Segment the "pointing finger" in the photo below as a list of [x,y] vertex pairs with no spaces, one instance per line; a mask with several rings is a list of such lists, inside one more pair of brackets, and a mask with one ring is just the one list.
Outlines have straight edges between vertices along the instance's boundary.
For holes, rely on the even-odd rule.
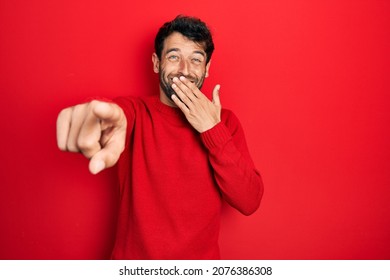
[[104,102],[98,101],[92,101],[91,104],[92,111],[95,115],[98,118],[103,121],[109,122],[112,123],[116,123],[120,121],[123,115],[120,113],[122,112],[119,106],[113,103]]

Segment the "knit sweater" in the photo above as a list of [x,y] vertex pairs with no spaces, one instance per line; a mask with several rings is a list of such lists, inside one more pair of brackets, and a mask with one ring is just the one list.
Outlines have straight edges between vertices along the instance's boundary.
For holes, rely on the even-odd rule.
[[122,97],[114,100],[124,111],[127,118],[127,135],[125,149],[118,162],[120,189],[120,201],[117,233],[115,246],[112,255],[112,259],[220,259],[218,241],[220,217],[222,198],[245,215],[253,213],[258,207],[263,193],[262,179],[254,166],[248,151],[242,128],[236,117],[231,111],[222,109],[221,122],[203,133],[198,133],[188,122],[180,109],[162,104],[158,97]]

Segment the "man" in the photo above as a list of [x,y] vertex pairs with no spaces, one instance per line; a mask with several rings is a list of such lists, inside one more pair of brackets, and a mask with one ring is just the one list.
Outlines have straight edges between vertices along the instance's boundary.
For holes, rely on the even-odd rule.
[[161,27],[155,39],[155,52],[152,56],[154,72],[160,74],[160,96],[142,98],[126,97],[117,98],[111,102],[94,101],[65,109],[59,114],[57,122],[57,139],[59,148],[65,151],[80,152],[90,159],[89,170],[95,174],[118,163],[120,186],[120,206],[116,242],[111,256],[115,259],[219,259],[218,237],[222,198],[245,215],[250,215],[258,208],[263,192],[262,180],[255,168],[248,151],[242,128],[232,111],[221,109],[219,94],[220,86],[214,86],[212,102],[200,90],[209,70],[214,46],[210,32],[206,25],[197,18],[179,16]]

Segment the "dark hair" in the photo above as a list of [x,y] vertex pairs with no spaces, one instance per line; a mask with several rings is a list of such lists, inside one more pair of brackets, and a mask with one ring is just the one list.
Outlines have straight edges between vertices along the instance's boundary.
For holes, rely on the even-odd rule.
[[211,33],[209,29],[204,22],[197,18],[180,15],[173,20],[164,24],[159,30],[156,36],[155,41],[155,51],[159,59],[161,60],[161,56],[164,45],[165,39],[173,33],[176,32],[180,33],[184,36],[193,41],[204,45],[204,49],[207,55],[206,60],[206,64],[210,61],[212,54],[214,50],[214,45]]

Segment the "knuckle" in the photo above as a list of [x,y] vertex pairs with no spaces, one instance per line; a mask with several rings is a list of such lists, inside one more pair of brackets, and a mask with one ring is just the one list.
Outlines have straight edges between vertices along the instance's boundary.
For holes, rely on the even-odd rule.
[[67,144],[65,143],[63,143],[59,140],[57,140],[57,145],[60,151],[68,151],[67,146]]
[[80,151],[77,146],[78,145],[76,145],[73,143],[68,142],[66,145],[66,149],[65,150],[70,152],[74,152],[76,153]]
[[70,116],[72,120],[72,123],[74,120],[77,124],[77,120],[83,119],[85,118],[86,108],[85,104],[80,104],[71,108]]
[[62,119],[69,115],[71,113],[72,109],[71,107],[63,109],[62,109],[58,115],[58,119]]
[[57,117],[57,123],[56,121],[57,129],[63,129],[64,126],[69,126],[69,125],[71,121],[71,117],[73,109],[71,106],[70,108],[66,108],[60,111]]
[[79,112],[84,110],[86,106],[85,104],[80,104],[76,105],[70,108],[71,110],[72,108],[72,113]]
[[111,167],[112,166],[115,164],[118,158],[118,157],[117,153],[116,153],[112,151],[108,151],[106,154],[106,160],[107,166]]
[[98,145],[100,144],[98,143],[92,139],[88,137],[80,137],[77,141],[77,147],[83,152],[87,152],[91,150]]
[[97,100],[93,100],[89,102],[88,105],[88,106],[90,109],[95,107],[96,106],[101,102]]
[[96,107],[98,107],[100,103],[100,101],[94,100],[90,101],[90,102],[86,104],[86,114],[88,115],[93,114],[94,111]]
[[59,150],[64,152],[68,151],[65,145],[61,145],[59,144],[58,146]]

